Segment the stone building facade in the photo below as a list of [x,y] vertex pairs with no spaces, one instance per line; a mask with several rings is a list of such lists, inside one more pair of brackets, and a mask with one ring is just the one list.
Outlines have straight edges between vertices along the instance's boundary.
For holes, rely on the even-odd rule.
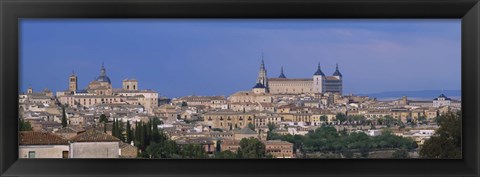
[[20,132],[19,139],[19,158],[68,158],[69,152],[69,145],[67,140],[59,136],[52,133],[42,132],[26,131],[24,132]]
[[134,79],[126,79],[122,81],[122,88],[113,88],[110,78],[107,75],[105,67],[102,65],[99,76],[95,80],[91,81],[85,89],[78,89],[77,78],[74,72],[69,78],[69,89],[62,92],[57,92],[57,97],[60,103],[69,105],[70,106],[80,106],[89,107],[101,104],[127,104],[142,105],[148,113],[153,114],[153,112],[158,106],[158,99],[159,95],[158,92],[151,90],[139,90],[138,85],[138,81]]
[[266,153],[269,154],[270,154],[277,158],[292,158],[294,157],[293,148],[293,144],[285,141],[275,140],[264,141]]
[[255,93],[285,94],[307,94],[322,93],[331,92],[338,93],[342,94],[343,88],[343,81],[342,83],[343,76],[340,72],[337,63],[336,69],[332,76],[326,76],[321,69],[319,63],[318,66],[317,71],[313,74],[312,78],[287,78],[284,73],[282,67],[280,76],[277,78],[267,78],[267,71],[265,68],[264,60],[262,58],[259,74],[258,72],[257,82],[252,91]]
[[242,128],[247,127],[249,123],[254,124],[254,118],[255,118],[253,113],[247,113],[228,111],[218,111],[216,112],[211,112],[204,114],[204,123],[212,128],[221,128],[231,130],[229,129]]

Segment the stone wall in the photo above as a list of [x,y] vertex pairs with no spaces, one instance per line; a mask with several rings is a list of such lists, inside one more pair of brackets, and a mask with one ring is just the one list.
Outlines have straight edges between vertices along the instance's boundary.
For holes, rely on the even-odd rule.
[[71,151],[70,156],[70,158],[118,158],[119,156],[119,142],[75,142],[70,144]]

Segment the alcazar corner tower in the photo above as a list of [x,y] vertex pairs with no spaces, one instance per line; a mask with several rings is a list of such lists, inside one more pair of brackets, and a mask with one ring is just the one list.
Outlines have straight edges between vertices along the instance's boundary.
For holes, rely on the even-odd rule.
[[267,72],[264,61],[262,56],[260,68],[255,86],[253,87],[253,91],[256,93],[286,94],[318,93],[322,93],[329,92],[338,93],[342,94],[342,75],[339,70],[337,63],[336,68],[332,76],[326,76],[322,71],[319,63],[316,71],[311,78],[287,78],[284,73],[284,68],[282,67],[279,77],[275,78],[267,78]]

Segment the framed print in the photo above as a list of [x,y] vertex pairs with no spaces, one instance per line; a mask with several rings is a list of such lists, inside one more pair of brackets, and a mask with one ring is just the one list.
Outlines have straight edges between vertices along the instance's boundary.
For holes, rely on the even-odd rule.
[[69,1],[5,1],[1,2],[2,46],[0,82],[1,176],[103,176],[387,176],[478,176],[479,168],[479,116],[478,105],[480,6],[476,0],[386,1],[277,1]]

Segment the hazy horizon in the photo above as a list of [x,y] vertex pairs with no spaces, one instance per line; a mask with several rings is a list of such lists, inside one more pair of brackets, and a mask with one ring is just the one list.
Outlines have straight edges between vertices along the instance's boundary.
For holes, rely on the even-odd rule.
[[336,62],[344,77],[343,84],[343,94],[361,94],[394,91],[447,90],[460,90],[461,81],[460,20],[319,20],[266,19],[246,20],[233,19],[223,20],[170,19],[156,20],[70,20],[24,19],[20,21],[20,92],[24,92],[28,87],[32,87],[37,91],[47,88],[55,92],[68,89],[68,78],[74,70],[77,75],[79,88],[84,88],[99,75],[103,62],[114,88],[121,88],[121,81],[126,78],[134,78],[138,80],[140,89],[152,89],[158,91],[161,96],[174,97],[190,95],[228,95],[243,90],[249,90],[254,86],[263,52],[268,77],[278,77],[282,65],[287,78],[311,78],[319,62],[324,73],[328,76],[334,72]]

